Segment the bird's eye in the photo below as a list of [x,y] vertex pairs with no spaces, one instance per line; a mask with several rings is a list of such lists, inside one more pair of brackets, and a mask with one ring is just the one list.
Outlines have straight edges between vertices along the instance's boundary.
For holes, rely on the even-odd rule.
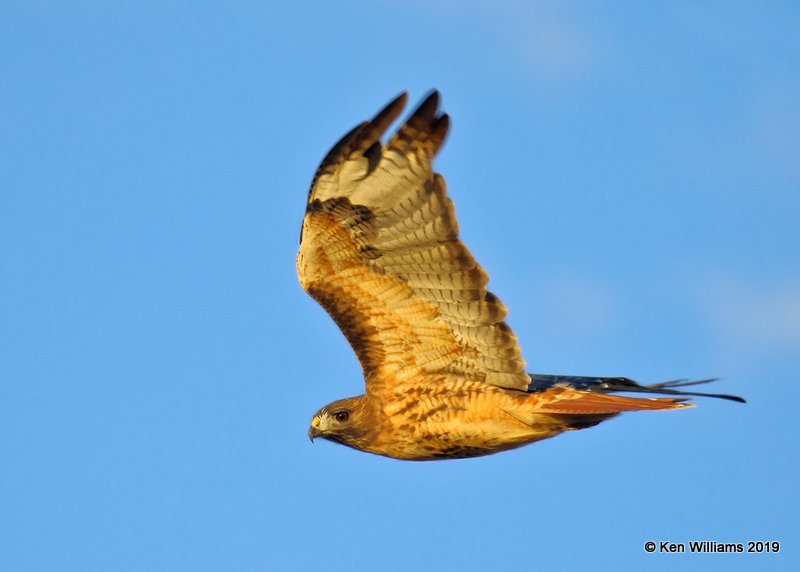
[[342,423],[346,422],[349,418],[349,412],[345,410],[342,410],[337,412],[334,417],[335,417],[336,421]]

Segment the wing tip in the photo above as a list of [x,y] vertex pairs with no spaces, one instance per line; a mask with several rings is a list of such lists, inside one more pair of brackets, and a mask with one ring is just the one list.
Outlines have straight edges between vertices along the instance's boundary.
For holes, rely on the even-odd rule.
[[377,137],[384,133],[391,123],[395,121],[407,104],[408,98],[408,92],[402,90],[398,95],[377,112],[370,122],[371,127],[375,132]]
[[407,122],[407,125],[412,126],[417,129],[420,129],[427,125],[432,125],[437,119],[436,115],[439,107],[441,96],[438,90],[432,88],[426,95],[421,102],[412,113]]
[[433,147],[433,154],[437,153],[441,148],[448,134],[450,126],[450,117],[448,114],[444,113],[436,119],[430,131],[430,134],[428,138]]

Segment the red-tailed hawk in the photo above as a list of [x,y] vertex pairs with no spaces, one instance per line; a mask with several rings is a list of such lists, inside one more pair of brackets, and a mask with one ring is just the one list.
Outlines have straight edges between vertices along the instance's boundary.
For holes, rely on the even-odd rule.
[[[507,311],[498,298],[486,289],[488,276],[460,240],[452,202],[447,195],[444,179],[432,170],[432,161],[448,133],[449,117],[438,113],[439,94],[434,90],[384,146],[379,139],[405,106],[407,94],[400,95],[370,120],[355,127],[332,148],[318,168],[309,193],[296,265],[301,285],[329,313],[345,335],[362,365],[366,386],[365,394],[331,403],[314,414],[308,437],[320,437],[371,453],[412,461],[480,456],[528,444],[566,431],[590,427],[623,411],[689,408],[682,397],[707,394],[687,392],[679,388],[709,380],[642,386],[627,378],[599,378],[527,374],[515,335],[504,321]],[[668,394],[670,398],[635,398],[610,394],[617,391]],[[712,395],[740,401],[738,396]]]

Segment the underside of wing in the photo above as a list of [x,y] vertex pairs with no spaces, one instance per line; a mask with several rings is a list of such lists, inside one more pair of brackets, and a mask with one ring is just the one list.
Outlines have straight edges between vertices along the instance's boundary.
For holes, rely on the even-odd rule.
[[507,311],[501,302],[485,288],[489,278],[459,239],[453,205],[446,192],[444,179],[433,171],[431,162],[444,141],[449,125],[448,115],[438,114],[438,92],[430,94],[385,146],[379,137],[400,114],[406,102],[405,93],[391,102],[372,119],[357,126],[333,147],[321,164],[312,183],[302,229],[297,265],[301,286],[329,312],[352,345],[363,367],[367,383],[401,382],[420,376],[455,375],[503,387],[525,390],[530,382],[515,336],[503,320]]

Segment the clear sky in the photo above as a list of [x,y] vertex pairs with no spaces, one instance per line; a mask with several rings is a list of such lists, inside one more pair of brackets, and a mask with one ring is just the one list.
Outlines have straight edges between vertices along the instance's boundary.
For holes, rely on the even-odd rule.
[[[383,2],[86,2],[2,2],[0,15],[0,569],[11,571],[339,570],[800,569],[796,384],[800,373],[800,6],[791,2]],[[694,410],[629,414],[597,427],[491,457],[436,463],[407,463],[371,456],[305,436],[312,412],[332,400],[362,392],[360,368],[334,323],[298,286],[293,263],[308,184],[321,157],[342,134],[404,89],[415,102],[431,88],[440,88],[453,130],[437,162],[457,207],[463,239],[493,278],[489,287],[504,300],[531,372],[627,376],[649,383],[679,377],[722,377],[715,390],[745,395],[748,405],[703,399]],[[646,540],[781,541],[778,555],[646,554]]]

